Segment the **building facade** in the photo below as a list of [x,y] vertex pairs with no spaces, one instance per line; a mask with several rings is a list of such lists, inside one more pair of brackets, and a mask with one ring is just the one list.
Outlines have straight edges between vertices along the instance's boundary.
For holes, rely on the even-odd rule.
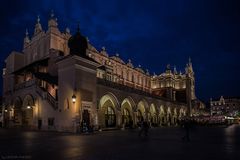
[[216,115],[233,116],[239,116],[240,110],[240,98],[238,97],[225,97],[225,99],[222,95],[219,99],[210,99],[210,103],[211,115]]
[[95,129],[103,128],[119,128],[136,126],[140,121],[145,120],[149,121],[154,126],[164,126],[177,125],[178,120],[187,115],[192,115],[192,102],[197,99],[195,95],[195,80],[191,60],[186,65],[185,73],[178,73],[174,67],[173,71],[168,64],[166,72],[159,75],[151,75],[147,70],[145,71],[141,66],[135,67],[130,60],[126,62],[121,59],[118,54],[111,57],[103,46],[101,52],[94,48],[90,43],[81,33],[79,28],[73,36],[68,28],[64,32],[60,32],[56,18],[52,14],[48,22],[48,30],[44,31],[38,18],[31,39],[27,31],[24,39],[22,52],[13,51],[5,60],[6,67],[3,70],[3,94],[5,111],[5,125],[9,127],[25,127],[37,129],[48,130],[69,131],[76,132],[80,129],[82,125],[91,126]]

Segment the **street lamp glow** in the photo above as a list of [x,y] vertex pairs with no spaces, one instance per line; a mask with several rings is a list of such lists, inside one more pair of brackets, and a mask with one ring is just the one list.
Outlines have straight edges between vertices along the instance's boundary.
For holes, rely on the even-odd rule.
[[30,109],[31,107],[29,103],[28,102],[27,109]]
[[76,97],[74,93],[72,97],[72,102],[75,103],[76,101]]

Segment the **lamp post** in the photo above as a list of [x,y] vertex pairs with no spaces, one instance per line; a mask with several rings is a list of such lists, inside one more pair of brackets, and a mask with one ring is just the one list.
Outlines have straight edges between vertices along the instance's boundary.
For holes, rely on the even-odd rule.
[[74,93],[72,96],[72,102],[75,103],[76,101],[76,95]]
[[7,120],[8,116],[8,107],[7,109],[5,102],[3,105],[2,112],[3,116],[2,114],[2,127],[6,128],[7,126],[8,118]]
[[27,109],[31,109],[30,103],[28,101],[27,108]]
[[[80,118],[77,114],[77,109],[75,108],[76,109],[75,122],[76,127],[75,130],[76,128],[75,132],[78,133],[80,132],[79,128],[80,130],[79,126],[80,128]],[[73,106],[75,106],[76,100],[76,96],[73,92],[72,99]]]

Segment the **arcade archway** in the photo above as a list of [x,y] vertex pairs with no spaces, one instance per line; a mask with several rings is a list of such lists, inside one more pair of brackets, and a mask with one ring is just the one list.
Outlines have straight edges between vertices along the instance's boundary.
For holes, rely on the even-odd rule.
[[103,127],[109,128],[112,127],[116,127],[117,125],[117,117],[118,119],[117,112],[118,102],[116,98],[113,94],[105,94],[100,100],[100,113],[99,117],[100,125]]
[[165,123],[166,120],[164,119],[166,119],[165,114],[166,114],[164,110],[164,106],[162,104],[159,109],[159,125],[161,126],[165,125],[166,121]]
[[149,118],[152,126],[157,126],[157,115],[156,108],[154,104],[151,104],[150,107],[149,111],[150,115],[150,117]]
[[22,126],[27,127],[29,127],[33,125],[33,114],[34,100],[32,95],[26,95],[24,98],[22,108]]
[[122,125],[125,127],[132,127],[134,122],[133,121],[133,115],[132,110],[133,106],[131,105],[133,105],[129,99],[127,98],[125,99],[124,99],[121,105],[122,122]]
[[20,97],[17,97],[14,101],[14,115],[13,113],[14,117],[14,125],[17,126],[21,126],[22,124],[22,101]]
[[139,102],[137,106],[137,115],[136,120],[138,124],[140,122],[147,119],[146,109],[147,105],[145,101],[143,101],[143,100]]

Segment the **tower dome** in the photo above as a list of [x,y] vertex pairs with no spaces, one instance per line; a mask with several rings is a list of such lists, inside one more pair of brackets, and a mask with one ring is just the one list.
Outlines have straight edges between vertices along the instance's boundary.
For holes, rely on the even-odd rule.
[[71,36],[68,41],[68,46],[70,49],[70,54],[75,55],[81,56],[82,57],[86,57],[86,51],[88,47],[88,43],[86,38],[85,37],[81,35],[79,27],[79,25],[77,31],[73,36]]

